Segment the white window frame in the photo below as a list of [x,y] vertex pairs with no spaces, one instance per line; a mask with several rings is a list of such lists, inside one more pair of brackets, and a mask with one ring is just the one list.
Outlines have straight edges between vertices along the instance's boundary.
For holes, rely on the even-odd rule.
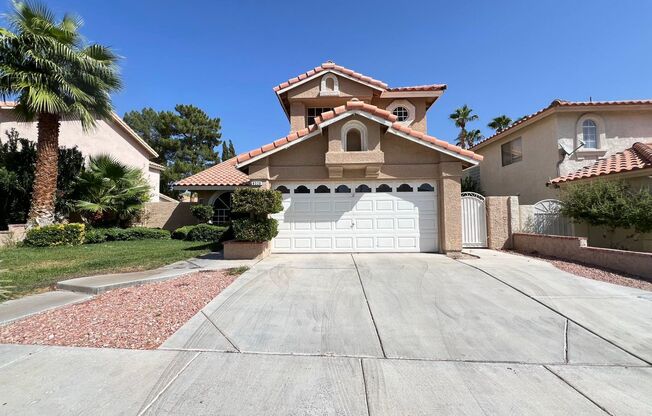
[[408,126],[414,122],[416,109],[414,105],[410,101],[403,99],[399,99],[401,100],[396,100],[392,101],[386,109],[392,114],[395,109],[399,107],[404,107],[408,112],[408,119],[398,123]]
[[[331,73],[328,73],[321,78],[320,87],[320,96],[340,96],[339,86],[339,82],[338,77]],[[327,88],[327,80],[333,80],[333,90]]]
[[[596,114],[590,113],[581,116],[578,120],[576,126],[576,132],[575,149],[579,148],[577,153],[589,153],[596,152],[601,153],[606,147],[606,136],[604,119]],[[596,147],[588,147],[584,146],[580,147],[580,143],[585,143],[583,129],[584,122],[588,120],[593,121],[596,125]]]
[[341,131],[341,139],[342,151],[347,152],[347,135],[349,131],[354,129],[358,131],[360,135],[361,139],[361,151],[368,151],[367,138],[367,128],[365,124],[357,120],[350,120],[342,126]]

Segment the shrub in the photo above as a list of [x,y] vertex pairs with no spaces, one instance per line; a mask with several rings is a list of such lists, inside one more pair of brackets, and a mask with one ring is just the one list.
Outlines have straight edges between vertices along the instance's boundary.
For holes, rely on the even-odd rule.
[[472,192],[477,193],[482,195],[484,194],[482,190],[478,181],[471,177],[466,177],[461,179],[461,192]]
[[280,192],[272,190],[267,190],[255,188],[241,188],[235,190],[232,195],[231,211],[237,213],[248,213],[254,216],[259,216],[269,214],[277,213],[282,211],[282,196]]
[[172,234],[172,239],[184,240],[187,238],[188,234],[195,226],[196,225],[188,225],[176,229]]
[[210,242],[219,241],[226,228],[207,224],[199,224],[194,226],[188,231],[187,235],[186,240],[191,241],[205,241]]
[[83,243],[85,236],[85,228],[84,224],[74,223],[68,224],[57,224],[41,227],[35,227],[29,230],[24,241],[24,244],[35,247],[47,247],[63,245],[77,245]]
[[203,205],[195,205],[191,207],[191,214],[198,220],[202,223],[206,223],[210,221],[213,217],[214,213],[213,207],[209,205]]
[[170,231],[160,229],[143,227],[133,227],[128,229],[116,228],[97,228],[89,230],[84,242],[87,244],[101,243],[107,241],[128,241],[152,239],[170,239]]
[[623,181],[613,181],[598,180],[581,184],[572,184],[562,190],[561,199],[562,206],[561,211],[562,215],[593,225],[605,226],[611,229],[620,228],[633,228],[638,232],[648,232],[652,230],[652,193],[646,189],[634,190]]
[[236,240],[240,241],[261,242],[268,241],[274,238],[278,233],[278,223],[275,219],[269,218],[259,218],[257,219],[237,219],[232,221],[233,232]]

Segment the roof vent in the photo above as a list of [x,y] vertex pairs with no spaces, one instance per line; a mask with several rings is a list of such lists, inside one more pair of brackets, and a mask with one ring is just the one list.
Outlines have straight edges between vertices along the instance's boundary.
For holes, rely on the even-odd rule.
[[355,98],[353,98],[349,101],[355,101],[356,102],[361,101],[359,99],[354,97]]

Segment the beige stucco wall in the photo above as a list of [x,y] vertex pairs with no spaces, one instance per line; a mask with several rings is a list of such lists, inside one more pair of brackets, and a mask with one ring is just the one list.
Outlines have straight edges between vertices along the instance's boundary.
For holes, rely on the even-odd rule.
[[[497,196],[516,195],[522,204],[533,204],[544,199],[557,197],[557,190],[545,186],[547,181],[557,176],[556,165],[558,158],[557,144],[555,139],[556,123],[554,117],[548,117],[537,123],[508,135],[495,143],[476,151],[485,158],[480,164],[480,176],[481,186],[486,195]],[[502,166],[501,145],[520,137],[522,141],[523,156],[521,161],[510,165]]]
[[606,111],[602,111],[578,112],[560,112],[556,114],[559,142],[570,148],[574,149],[578,147],[577,136],[578,130],[582,130],[580,120],[590,117],[598,122],[598,130],[604,130],[604,134],[600,139],[599,148],[600,152],[585,151],[581,148],[574,154],[564,160],[560,167],[561,176],[593,163],[599,158],[607,157],[615,153],[620,152],[630,147],[637,142],[652,143],[652,111]]
[[427,134],[427,119],[426,115],[427,111],[426,100],[425,98],[412,98],[402,99],[398,98],[394,99],[380,98],[374,98],[370,103],[380,108],[387,109],[393,101],[402,100],[410,102],[415,108],[414,120],[407,126],[413,129]]
[[[149,154],[141,145],[121,128],[113,123],[100,120],[97,124],[96,128],[88,132],[84,132],[79,121],[61,121],[59,145],[69,148],[76,146],[85,158],[102,154],[110,154],[125,164],[141,169],[145,178],[153,184],[154,178],[150,177]],[[37,138],[37,122],[17,122],[12,109],[0,110],[0,141],[6,141],[5,132],[14,127],[23,138],[36,142]],[[158,179],[156,182],[158,188]]]

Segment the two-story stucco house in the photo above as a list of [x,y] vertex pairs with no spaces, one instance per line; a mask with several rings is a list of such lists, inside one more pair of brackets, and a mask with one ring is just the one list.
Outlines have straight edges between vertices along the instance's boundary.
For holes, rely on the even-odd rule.
[[574,102],[555,100],[547,107],[520,120],[504,130],[475,145],[471,150],[485,158],[478,168],[481,186],[486,195],[517,195],[521,204],[530,205],[544,199],[559,197],[559,188],[545,185],[555,178],[562,177],[630,148],[637,142],[645,143],[652,142],[652,100],[613,101],[607,102]]
[[[72,120],[62,120],[60,124],[59,146],[71,148],[77,146],[84,157],[95,156],[101,154],[107,154],[111,155],[123,163],[141,169],[151,188],[151,202],[158,202],[160,198],[159,180],[161,171],[166,168],[149,160],[156,157],[157,153],[117,115],[113,114],[112,119],[107,121],[98,120],[96,128],[89,132],[84,132],[80,122]],[[14,112],[15,102],[0,102],[0,141],[4,140],[5,132],[14,129],[19,132],[20,136],[32,141],[37,141],[37,122],[19,122]],[[167,200],[170,198],[162,197]]]
[[439,84],[396,88],[333,63],[328,62],[275,87],[274,91],[289,121],[291,134],[177,182],[175,189],[197,192],[201,201],[216,206],[217,222],[229,220],[230,192],[240,186],[259,186],[279,190],[283,195],[284,212],[274,216],[279,220],[279,233],[272,243],[273,252],[371,252],[379,251],[426,252],[445,252],[462,250],[460,183],[463,168],[479,164],[480,156],[427,134],[427,111],[447,88]]

